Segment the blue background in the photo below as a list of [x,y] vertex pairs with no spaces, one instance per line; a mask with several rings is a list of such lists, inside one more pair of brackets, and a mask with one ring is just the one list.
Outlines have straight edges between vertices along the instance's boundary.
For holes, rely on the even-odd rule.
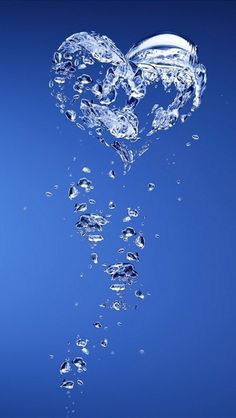
[[[1,323],[1,418],[62,418],[66,416],[66,405],[71,413],[75,401],[76,416],[83,418],[236,418],[235,253],[235,185],[236,179],[235,156],[235,3],[211,1],[138,2],[2,1],[0,5],[1,63],[1,176],[1,258],[0,265],[1,287],[0,319]],[[185,124],[178,123],[173,129],[159,135],[160,139],[134,165],[130,173],[124,177],[119,159],[112,151],[104,148],[93,138],[75,128],[59,114],[49,93],[48,85],[51,56],[60,43],[72,33],[91,30],[108,35],[124,53],[137,41],[155,33],[169,31],[184,35],[198,44],[201,62],[207,66],[208,83],[201,107]],[[110,294],[109,281],[103,272],[101,264],[118,260],[116,251],[122,243],[119,236],[126,207],[139,205],[142,209],[137,226],[146,215],[144,230],[147,243],[137,268],[144,291],[152,293],[133,310],[120,314],[110,310],[100,311],[98,305]],[[118,204],[112,220],[104,232],[105,241],[98,247],[101,263],[89,270],[91,251],[86,241],[74,233],[73,203],[66,197],[70,181],[82,177],[81,169],[85,165],[91,167],[95,190],[89,197],[97,199],[96,209],[106,210],[110,198]],[[109,348],[92,348],[82,393],[77,386],[70,399],[60,388],[59,366],[67,355],[68,340],[73,348],[77,333],[97,344],[101,336],[108,336]],[[91,324],[103,313],[103,323],[109,329],[95,332]],[[106,174],[114,166],[118,177],[113,181]],[[151,194],[147,190],[149,180],[158,186]],[[45,198],[45,191],[54,191],[53,198]],[[201,137],[196,143],[191,139],[193,133]],[[116,325],[118,319],[124,324],[120,327]],[[191,141],[191,147],[186,147],[186,141]],[[56,183],[60,189],[52,190]],[[157,232],[161,239],[154,239]]]

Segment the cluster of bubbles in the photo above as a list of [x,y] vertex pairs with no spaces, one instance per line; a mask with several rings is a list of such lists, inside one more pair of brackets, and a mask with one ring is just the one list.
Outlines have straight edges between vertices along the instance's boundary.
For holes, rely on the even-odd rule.
[[[199,62],[196,45],[187,40],[174,34],[163,34],[154,36],[137,43],[124,55],[110,38],[91,32],[81,32],[72,35],[65,40],[54,54],[49,85],[52,95],[56,100],[56,106],[67,119],[81,130],[86,130],[106,146],[112,148],[122,160],[125,173],[129,170],[136,158],[142,155],[148,150],[155,134],[159,131],[172,128],[179,119],[183,122],[200,106],[202,94],[206,86],[206,68]],[[108,277],[111,297],[99,304],[99,308],[107,308],[116,311],[128,310],[130,307],[137,308],[137,300],[143,301],[147,293],[139,282],[138,265],[141,253],[145,246],[145,236],[139,224],[141,207],[128,207],[122,222],[128,225],[121,228],[120,235],[122,246],[118,250],[119,260],[109,264],[103,264],[104,277]],[[83,167],[83,177],[69,186],[68,197],[73,203],[73,210],[77,217],[75,228],[78,235],[86,239],[91,247],[91,264],[100,265],[99,245],[104,239],[104,230],[109,223],[117,203],[111,200],[108,203],[109,215],[96,210],[96,201],[90,197],[94,189],[93,181],[89,178],[92,170],[88,167]],[[83,375],[87,370],[86,356],[90,355],[91,343],[88,338],[77,336],[74,345],[79,350],[74,357],[64,359],[59,370],[62,380],[59,386],[70,393],[77,383],[81,387],[84,383]],[[152,86],[157,87],[154,105],[150,106],[149,113],[142,118],[141,104],[144,98],[148,96]],[[167,94],[174,91],[174,99],[165,107],[160,104],[158,93],[161,86]],[[100,321],[103,316],[99,315],[97,320],[92,323],[94,329],[103,331],[107,328]],[[110,346],[110,341],[103,335],[98,344],[103,350]],[[153,192],[156,186],[152,181],[147,186],[148,192]],[[128,303],[127,294],[131,292],[136,304]],[[107,175],[113,180],[116,178],[116,173],[112,168]],[[46,196],[51,197],[54,193],[47,191]],[[198,140],[198,135],[193,135],[193,141]],[[144,350],[140,349],[140,354],[144,354]],[[178,197],[178,201],[182,201],[182,197]],[[154,238],[160,238],[157,233]],[[117,325],[123,324],[118,320]],[[191,146],[189,141],[186,146]],[[83,199],[79,200],[82,194]]]
[[[171,128],[180,118],[183,123],[201,103],[201,97],[206,85],[206,69],[199,61],[197,53],[197,47],[188,40],[173,34],[162,34],[151,37],[135,45],[124,55],[117,47],[113,41],[106,36],[97,34],[93,32],[81,32],[72,35],[65,40],[54,54],[52,68],[52,77],[49,83],[52,93],[56,100],[56,105],[62,114],[79,128],[83,130],[90,129],[101,143],[113,148],[122,159],[125,171],[129,169],[136,157],[142,155],[149,147],[150,141],[143,144],[137,149],[132,149],[132,143],[144,142],[145,137],[150,137],[158,131]],[[141,116],[139,110],[139,104],[149,92],[150,86],[158,87],[161,83],[166,92],[175,91],[175,98],[165,109],[156,102],[150,111],[151,117],[150,124],[141,125]],[[186,105],[191,100],[191,108],[187,110]],[[121,103],[122,92],[126,99]]]
[[[136,302],[128,303],[126,299],[126,293],[131,290],[135,301],[145,299],[145,292],[139,288],[138,281],[138,274],[136,266],[140,259],[140,253],[145,247],[145,238],[143,232],[135,229],[140,226],[139,220],[141,213],[140,207],[134,208],[128,207],[127,212],[121,220],[121,224],[128,223],[128,226],[120,228],[120,238],[122,245],[117,251],[121,260],[112,264],[102,264],[104,277],[109,277],[110,281],[108,285],[112,295],[106,301],[99,304],[99,308],[107,308],[116,311],[128,310],[130,308],[137,309]],[[75,223],[75,229],[79,236],[84,237],[88,242],[91,248],[91,260],[92,264],[96,265],[100,263],[100,259],[98,247],[100,242],[104,240],[103,230],[109,223],[113,212],[117,206],[114,201],[108,201],[108,205],[109,214],[102,214],[96,207],[96,201],[90,197],[94,189],[93,181],[89,178],[82,177],[76,182],[70,184],[68,190],[68,198],[73,204],[74,213],[78,217]],[[85,383],[82,377],[76,378],[76,372],[83,375],[87,370],[87,362],[84,357],[90,354],[90,342],[88,338],[82,338],[78,335],[73,345],[81,352],[73,358],[67,358],[61,363],[59,371],[63,378],[59,386],[69,392],[77,385],[81,386]],[[99,314],[99,320],[93,322],[94,329],[106,329],[100,320],[104,316]],[[100,339],[99,344],[101,348],[106,348],[110,345],[107,338],[104,337]],[[155,183],[147,183],[147,191],[152,191],[155,187]],[[115,170],[111,170],[108,175],[111,179],[116,177]],[[91,174],[92,170],[85,166],[82,170],[84,173]],[[72,378],[66,379],[65,376],[73,374]],[[118,326],[122,325],[121,321],[117,321]],[[89,212],[90,207],[93,207],[93,211]],[[132,221],[135,221],[135,228]],[[80,196],[82,201],[79,201]]]

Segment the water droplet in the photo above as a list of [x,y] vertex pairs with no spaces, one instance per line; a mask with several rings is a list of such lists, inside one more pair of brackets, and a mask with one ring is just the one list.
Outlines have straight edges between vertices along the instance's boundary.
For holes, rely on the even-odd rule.
[[108,345],[108,340],[107,339],[103,339],[103,341],[102,339],[100,343],[101,347],[106,348]]
[[69,361],[65,361],[65,363],[64,361],[60,367],[60,374],[64,374],[69,372],[71,371],[71,367]]
[[86,362],[80,357],[76,357],[75,359],[74,357],[73,363],[77,369],[77,370],[79,373],[84,372],[87,370],[86,366],[87,366]]
[[69,199],[71,200],[77,197],[79,193],[78,189],[74,186],[72,186],[69,188],[68,195]]
[[85,211],[87,210],[87,204],[85,203],[81,203],[79,204],[75,204],[74,211],[74,212]]
[[136,252],[128,252],[126,256],[127,260],[132,261],[139,261],[139,254]]
[[116,263],[108,266],[105,270],[106,273],[109,274],[112,280],[120,280],[125,284],[129,284],[129,285],[135,282],[138,275],[138,274],[135,270],[134,265],[130,263],[125,263],[119,262],[121,263]]
[[89,351],[88,348],[84,347],[80,350],[84,353],[84,354],[89,355]]
[[[81,215],[78,222],[76,222],[76,227],[82,236],[93,233],[93,232],[102,231],[104,226],[109,222],[106,218],[101,215],[95,214],[96,213],[93,213],[89,214],[85,214]],[[89,241],[93,241],[93,237],[96,237],[94,238],[95,242],[98,238],[98,241],[103,239],[103,237],[94,235],[90,235],[90,239],[88,236]]]
[[76,123],[76,125],[79,129],[84,130],[85,130],[85,128],[82,124],[78,123]]
[[144,237],[140,234],[140,236],[139,234],[135,241],[136,246],[137,246],[142,249],[145,247],[145,241]]
[[55,77],[54,80],[54,82],[58,84],[59,85],[63,85],[65,82],[65,78],[63,77]]
[[116,284],[112,284],[110,287],[111,290],[116,292],[120,292],[125,290],[126,288],[127,287],[123,284],[118,284],[118,283]]
[[79,385],[83,385],[84,383],[82,380],[78,379],[77,382]]
[[[83,85],[89,84],[92,83],[92,79],[89,75],[85,74],[82,74],[79,78],[78,76],[78,81]],[[86,64],[86,62],[83,63]]]
[[91,256],[92,260],[94,263],[95,264],[99,263],[98,262],[98,254],[96,253],[92,253]]
[[78,186],[84,189],[86,191],[84,192],[89,192],[94,189],[94,188],[91,181],[86,178],[81,178],[78,182]]
[[81,348],[83,348],[87,346],[89,340],[88,339],[84,339],[78,338],[76,342],[76,345]]
[[94,204],[96,204],[96,201],[93,199],[89,199],[89,203],[93,205]]
[[114,209],[115,209],[116,205],[113,201],[110,201],[108,206],[110,210],[111,208],[111,210]]
[[155,188],[155,184],[153,183],[148,183],[148,191],[153,191]]
[[45,191],[45,196],[49,198],[53,196],[53,193],[48,191],[46,193]]
[[74,386],[74,382],[72,381],[68,381],[64,379],[63,380],[60,386],[60,387],[68,390],[72,390]]
[[136,235],[136,234],[135,230],[131,227],[127,227],[126,229],[122,230],[122,235],[120,237],[125,241],[126,241],[131,237],[135,235]]
[[145,296],[143,292],[141,290],[137,290],[135,291],[135,295],[138,299],[139,298],[143,300]]
[[91,173],[91,169],[87,167],[83,167],[82,171],[85,173],[89,173],[87,174]]
[[114,170],[110,170],[108,174],[109,177],[113,179],[115,179],[115,171]]
[[128,213],[129,217],[138,217],[139,213],[140,212],[136,209],[134,209],[128,208]]
[[123,223],[131,221],[131,217],[129,216],[127,216],[123,218],[123,222],[125,222]]
[[[102,326],[100,322],[94,322],[94,324],[93,324],[96,329],[98,329],[102,328]],[[103,306],[104,308],[104,304],[102,304],[102,308]],[[100,306],[101,308],[101,305],[99,305]]]
[[103,236],[99,235],[89,235],[88,238],[89,241],[95,244],[97,244],[97,243],[102,241],[103,240],[104,240]]
[[73,110],[67,110],[65,113],[66,117],[72,122],[75,122],[76,118],[76,112]]

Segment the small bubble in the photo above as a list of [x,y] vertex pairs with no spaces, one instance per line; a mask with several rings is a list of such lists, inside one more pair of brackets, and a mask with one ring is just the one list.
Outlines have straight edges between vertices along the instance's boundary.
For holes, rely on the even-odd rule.
[[136,246],[137,246],[142,249],[145,247],[145,241],[144,237],[140,234],[140,236],[139,234],[135,241]]
[[88,238],[89,241],[95,244],[104,240],[103,236],[99,235],[89,235]]
[[94,189],[94,186],[93,186],[91,181],[86,178],[81,178],[78,182],[78,186],[79,186],[85,190],[85,192],[89,192]]
[[143,300],[145,296],[143,292],[140,290],[136,290],[135,292],[135,296],[138,298]]
[[89,199],[89,203],[92,204],[96,204],[96,201],[93,199]]
[[178,202],[182,202],[183,198],[179,196],[177,199]]
[[85,348],[87,345],[89,341],[90,340],[86,339],[78,338],[76,342],[76,345],[81,348]]
[[100,322],[94,322],[94,324],[93,324],[96,329],[98,329],[102,328],[102,326]]
[[131,221],[131,217],[129,216],[127,216],[123,218],[123,222],[125,222],[123,223]]
[[74,382],[72,381],[67,381],[64,379],[60,386],[62,388],[69,390],[73,389],[74,385]]
[[101,347],[106,348],[108,345],[108,340],[106,339],[104,339],[100,341],[100,343]]
[[128,213],[129,217],[138,217],[139,213],[140,212],[136,209],[134,209],[128,208]]
[[75,204],[74,211],[75,212],[77,212],[82,211],[82,212],[87,210],[87,204],[85,203],[81,203],[79,204]]
[[114,209],[115,209],[116,205],[113,201],[110,201],[108,206],[110,210],[111,208],[111,210]]
[[60,367],[60,374],[64,374],[69,372],[71,371],[71,367],[69,361],[66,361],[62,363]]
[[192,137],[192,139],[197,141],[198,139],[199,141],[199,135],[195,134],[193,134]]
[[140,349],[139,352],[141,355],[144,355],[145,353],[144,349]]
[[185,146],[186,144],[186,147],[190,147],[191,146],[191,142],[186,142]]
[[181,184],[181,180],[179,179],[177,179],[176,182],[178,185]]
[[53,354],[49,354],[50,361],[51,360],[55,359],[54,358],[54,355]]
[[160,235],[159,234],[155,234],[155,238],[158,239],[160,238]]
[[74,186],[71,186],[68,191],[68,196],[70,200],[71,200],[77,197],[79,193],[78,189]]
[[115,179],[115,171],[114,170],[110,170],[108,174],[109,177],[113,179]]
[[85,173],[89,173],[87,174],[91,173],[91,169],[88,167],[83,167],[82,171]]
[[91,256],[93,263],[96,264],[98,263],[98,254],[96,253],[92,253]]
[[84,347],[80,350],[84,353],[84,354],[89,355],[89,351],[88,348]]
[[126,288],[125,284],[118,283],[116,284],[112,284],[110,287],[111,290],[117,292],[121,292],[125,290]]
[[155,184],[153,183],[148,183],[148,191],[153,191],[155,188]]
[[45,196],[49,198],[53,196],[53,193],[48,191],[46,193],[45,191]]
[[128,252],[126,256],[127,260],[132,261],[139,261],[139,254],[136,252]]
[[76,118],[76,112],[73,110],[67,110],[65,113],[66,117],[72,122],[75,122]]

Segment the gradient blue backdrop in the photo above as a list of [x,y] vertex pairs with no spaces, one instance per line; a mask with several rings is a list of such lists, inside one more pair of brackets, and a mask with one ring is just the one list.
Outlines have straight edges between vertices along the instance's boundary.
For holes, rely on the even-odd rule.
[[[76,401],[76,416],[83,418],[236,418],[235,249],[236,170],[235,165],[235,2],[213,1],[109,1],[0,1],[1,66],[1,176],[1,259],[0,263],[1,289],[0,317],[1,325],[1,418],[65,418],[65,405],[71,409],[72,401]],[[207,67],[208,83],[201,108],[183,125],[179,124],[167,133],[160,134],[160,138],[144,156],[136,162],[129,175],[123,177],[119,158],[85,133],[81,132],[63,118],[56,109],[48,88],[49,70],[52,53],[65,37],[75,32],[91,30],[108,35],[124,53],[136,41],[158,32],[167,31],[181,34],[195,41],[199,46],[200,59]],[[91,166],[98,208],[104,209],[111,198],[118,202],[115,218],[105,231],[105,239],[99,250],[102,262],[114,262],[119,241],[120,221],[127,206],[142,206],[142,216],[146,215],[144,230],[148,241],[139,266],[140,279],[151,295],[144,300],[139,309],[121,314],[123,327],[116,327],[117,316],[112,311],[106,313],[107,335],[110,342],[109,350],[95,349],[88,360],[89,367],[82,395],[77,388],[70,401],[60,387],[58,367],[67,354],[67,341],[73,342],[77,334],[93,337],[92,322],[97,319],[98,305],[109,294],[108,281],[100,268],[88,270],[90,250],[87,243],[74,234],[75,217],[66,194],[71,179],[68,175],[70,165],[74,180],[80,178],[83,165]],[[106,176],[113,158],[118,177],[114,182]],[[185,144],[193,134],[199,134],[200,140],[188,148]],[[61,186],[50,200],[43,193],[53,189],[54,184]],[[158,186],[153,193],[147,193],[146,184],[153,180]],[[161,234],[159,241],[154,238],[155,232]],[[71,163],[74,156],[78,156],[77,163]],[[181,185],[175,184],[178,177],[182,180]],[[145,350],[144,356],[138,353],[141,348]]]

